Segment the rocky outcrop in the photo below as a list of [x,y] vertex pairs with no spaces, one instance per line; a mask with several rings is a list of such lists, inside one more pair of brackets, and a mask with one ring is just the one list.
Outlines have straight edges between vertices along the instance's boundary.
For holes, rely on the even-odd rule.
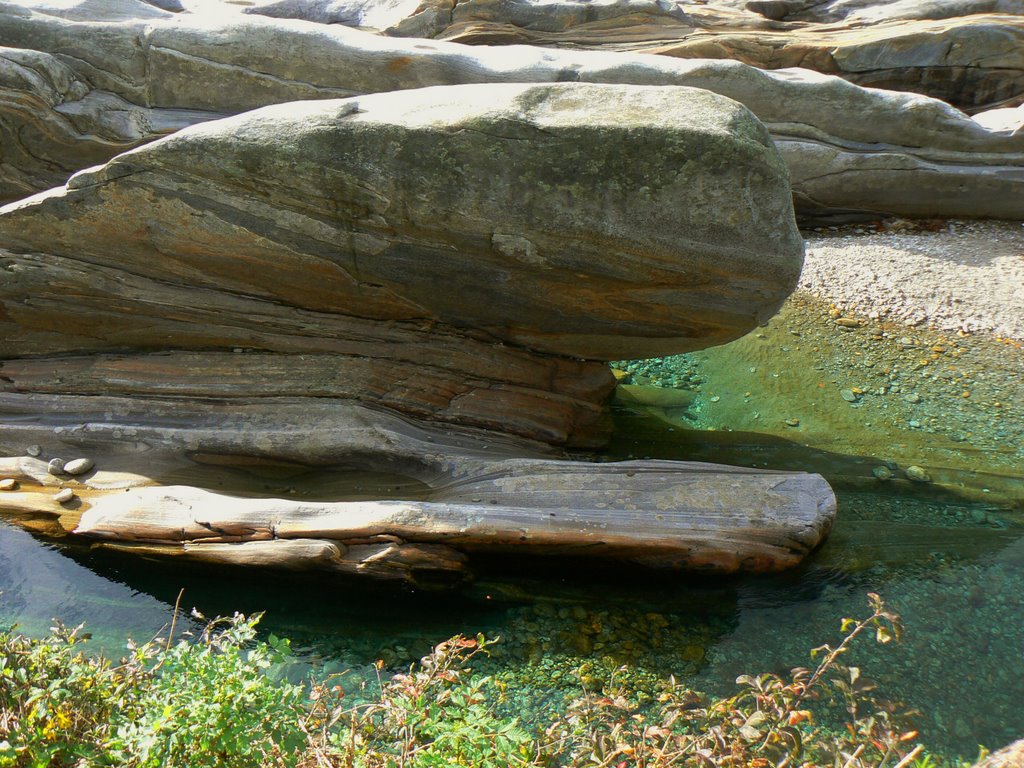
[[763,71],[732,61],[692,61],[636,54],[474,46],[386,38],[340,26],[246,16],[225,21],[195,13],[135,22],[74,22],[0,2],[0,44],[21,52],[0,86],[0,129],[4,134],[4,154],[0,161],[0,198],[23,197],[27,188],[46,189],[67,171],[113,156],[127,147],[157,138],[178,127],[273,103],[458,83],[583,81],[648,85],[683,85],[709,89],[744,103],[768,126],[789,167],[798,214],[809,217],[875,214],[1024,218],[1024,135],[986,128],[947,105],[924,97],[866,89],[804,70]]
[[297,397],[354,400],[426,419],[493,429],[555,444],[595,445],[603,439],[602,407],[613,380],[603,360],[686,351],[738,338],[773,313],[796,284],[803,248],[793,220],[785,168],[765,129],[741,105],[707,92],[681,88],[556,84],[447,87],[272,107],[188,129],[75,176],[63,187],[0,209],[0,256],[7,276],[0,289],[0,390],[11,392],[205,398]]
[[939,98],[971,112],[1020,103],[1024,98],[1024,4],[1016,0],[948,3],[810,2],[803,0],[750,0],[745,2],[667,3],[654,0],[620,0],[598,3],[573,0],[466,0],[453,4],[448,0],[429,0],[419,3],[374,3],[370,14],[366,0],[310,2],[265,0],[247,8],[244,12],[377,28],[384,34],[435,38],[471,44],[528,44],[544,46],[644,51],[677,57],[734,59],[761,68],[803,67],[840,76],[860,85],[915,92]]
[[[695,88],[582,83],[457,85],[325,101],[338,86],[306,86],[272,73],[286,58],[237,35],[279,26],[224,26],[215,66],[203,55],[210,29],[198,29],[195,55],[162,46],[153,26],[133,42],[131,24],[73,26],[105,34],[31,63],[52,68],[51,114],[82,115],[82,102],[140,104],[136,115],[194,114],[199,121],[308,87],[315,97],[194,125],[74,175],[67,184],[0,209],[0,456],[0,511],[40,534],[77,537],[124,552],[196,562],[373,576],[419,586],[462,582],[477,552],[585,555],[726,573],[788,568],[817,546],[831,526],[836,500],[820,476],[662,462],[592,463],[565,460],[555,449],[601,446],[607,433],[605,403],[613,384],[607,359],[684,351],[734,339],[771,315],[796,283],[802,258],[786,167],[765,127],[738,102]],[[328,478],[311,493],[305,480],[286,489],[232,482],[255,466],[274,472],[318,471]],[[326,57],[298,60],[336,78],[373,78],[352,61],[348,76]],[[122,139],[144,121],[117,122],[101,109]],[[270,66],[241,66],[254,51]],[[165,31],[178,45],[185,24]]]

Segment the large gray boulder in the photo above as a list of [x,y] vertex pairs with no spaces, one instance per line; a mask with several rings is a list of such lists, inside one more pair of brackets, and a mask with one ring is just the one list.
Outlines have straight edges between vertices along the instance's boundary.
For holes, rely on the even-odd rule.
[[[0,207],[0,475],[18,490],[0,495],[0,512],[37,532],[80,539],[123,552],[190,562],[372,576],[422,587],[469,578],[471,557],[516,553],[602,557],[705,572],[774,571],[793,566],[827,536],[836,510],[833,492],[819,475],[672,462],[589,462],[567,459],[557,448],[600,446],[613,378],[604,360],[635,354],[661,354],[718,343],[747,331],[773,312],[796,283],[804,251],[793,218],[786,168],[766,130],[743,105],[712,93],[688,88],[561,83],[452,86],[273,106],[191,127],[75,175],[66,186]],[[291,475],[318,468],[321,482],[234,482],[259,467]],[[72,478],[43,461],[61,454],[89,457],[89,470]]]
[[[925,97],[860,88],[838,78],[792,69],[767,72],[733,61],[681,60],[637,54],[462,45],[386,38],[340,26],[238,15],[228,19],[197,13],[166,19],[118,22],[73,22],[0,1],[0,45],[48,55],[28,61],[28,53],[0,82],[0,131],[24,142],[24,150],[0,156],[0,200],[24,196],[27,187],[48,188],[67,172],[168,133],[176,127],[285,101],[332,98],[442,84],[571,81],[692,86],[712,90],[744,103],[768,126],[789,167],[797,211],[802,217],[877,214],[1024,217],[1024,135],[986,128],[947,104]],[[82,85],[70,90],[50,85],[76,81]]]
[[0,353],[5,391],[228,397],[309,396],[354,399],[430,419],[481,426],[554,443],[593,444],[611,376],[597,361],[675,353],[727,342],[769,318],[795,286],[802,262],[803,244],[795,227],[785,166],[763,126],[741,104],[696,89],[578,84],[440,87],[336,101],[315,101],[275,106],[190,128],[72,177],[67,186],[0,208],[0,247],[7,276],[0,289]]

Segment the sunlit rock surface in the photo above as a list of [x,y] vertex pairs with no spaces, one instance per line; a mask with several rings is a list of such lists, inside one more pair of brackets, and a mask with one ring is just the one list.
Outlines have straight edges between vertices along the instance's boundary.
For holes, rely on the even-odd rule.
[[67,186],[0,209],[0,251],[7,276],[0,289],[1,353],[4,391],[215,397],[317,397],[353,399],[430,419],[492,428],[552,443],[590,444],[600,440],[601,407],[612,381],[604,361],[631,355],[660,355],[722,343],[747,332],[773,313],[796,284],[804,250],[793,219],[785,166],[764,129],[743,106],[709,92],[681,88],[556,84],[449,87],[271,107],[189,129],[73,177]]
[[928,94],[974,112],[1024,100],[1024,3],[1019,0],[989,0],[958,2],[869,2],[789,0],[715,0],[700,3],[647,0],[582,1],[576,0],[467,0],[453,4],[448,0],[428,0],[419,3],[369,2],[365,0],[259,0],[244,12],[376,28],[388,35],[427,37],[476,44],[525,43],[544,46],[646,51],[685,58],[731,58],[762,68],[803,67],[841,76],[857,84]]
[[0,45],[9,48],[0,58],[0,131],[4,138],[0,169],[0,198],[9,200],[62,183],[71,172],[188,125],[269,104],[305,99],[324,99],[442,84],[570,81],[692,86],[711,90],[744,103],[768,126],[790,170],[795,204],[800,216],[844,216],[851,213],[893,213],[902,215],[1024,217],[1024,134],[987,128],[946,104],[921,96],[860,88],[838,78],[795,69],[764,71],[733,61],[685,60],[639,54],[451,44],[389,38],[343,26],[213,11],[224,7],[209,3],[203,10],[128,21],[77,21],[29,9],[27,3],[0,3]]

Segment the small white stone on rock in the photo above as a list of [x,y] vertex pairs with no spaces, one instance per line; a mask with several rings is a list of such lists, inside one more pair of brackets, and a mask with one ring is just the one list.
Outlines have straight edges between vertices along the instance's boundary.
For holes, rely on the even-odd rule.
[[52,475],[59,475],[63,474],[64,468],[64,460],[60,458],[53,458],[48,462],[47,469],[48,473]]
[[19,486],[16,480],[12,478],[5,478],[0,480],[0,490],[7,491],[14,490]]
[[64,472],[73,475],[78,475],[83,474],[91,470],[94,466],[94,462],[88,458],[79,458],[66,463],[63,468]]
[[53,497],[54,501],[62,504],[70,501],[75,498],[75,494],[73,490],[69,488],[64,488],[57,492]]

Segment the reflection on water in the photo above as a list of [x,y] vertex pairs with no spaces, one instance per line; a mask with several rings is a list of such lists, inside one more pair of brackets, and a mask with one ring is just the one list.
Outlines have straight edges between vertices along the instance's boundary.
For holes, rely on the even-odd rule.
[[840,493],[842,515],[831,540],[798,571],[770,577],[707,581],[610,568],[584,575],[570,565],[553,570],[541,564],[497,563],[473,588],[456,595],[416,594],[371,588],[359,582],[337,584],[219,571],[194,571],[72,548],[61,551],[8,526],[0,526],[0,582],[3,586],[0,615],[32,633],[43,633],[54,615],[70,623],[86,621],[102,647],[116,654],[128,635],[146,640],[168,622],[179,588],[186,588],[184,604],[208,615],[266,610],[263,629],[292,637],[303,659],[331,670],[367,667],[380,658],[393,667],[406,665],[452,634],[484,632],[505,637],[489,669],[524,685],[515,706],[541,710],[578,685],[580,665],[609,670],[626,663],[641,684],[675,673],[698,688],[725,693],[738,673],[783,670],[810,663],[806,651],[822,642],[838,640],[838,619],[866,613],[865,592],[877,591],[904,616],[909,631],[899,647],[860,647],[852,661],[881,683],[884,691],[927,713],[920,726],[925,743],[973,758],[979,745],[1000,746],[1024,731],[1024,579],[1024,530],[1012,520],[995,526],[972,507],[903,498],[899,524],[877,520],[877,505],[895,503],[864,492]]
[[[908,631],[899,647],[861,647],[849,658],[888,693],[924,712],[920,727],[925,744],[973,759],[979,743],[996,748],[1024,734],[1024,404],[1024,357],[987,340],[930,338],[926,332],[835,329],[827,310],[804,301],[800,306],[791,301],[771,323],[738,342],[683,358],[646,362],[631,373],[685,391],[681,405],[652,418],[620,412],[611,457],[647,456],[818,471],[837,489],[841,512],[829,541],[798,570],[767,578],[705,580],[590,565],[488,560],[480,582],[456,595],[402,593],[352,581],[339,583],[210,570],[193,570],[74,548],[60,550],[0,524],[0,618],[38,635],[55,615],[68,623],[87,622],[102,647],[116,654],[128,635],[144,641],[169,622],[178,591],[185,588],[184,606],[211,615],[267,611],[261,628],[291,637],[304,660],[330,671],[351,667],[365,671],[377,659],[400,668],[455,633],[501,635],[488,670],[509,680],[513,704],[521,715],[557,704],[560,691],[577,690],[581,674],[601,677],[625,663],[635,684],[653,684],[673,672],[695,687],[725,693],[739,673],[778,671],[809,663],[808,649],[837,639],[840,617],[866,615],[866,592],[876,591],[903,616]],[[261,494],[289,493],[332,499],[349,479],[298,469],[278,472],[218,464],[209,460],[209,487],[241,491],[259,477]],[[365,492],[417,493],[389,478],[361,478]],[[924,464],[936,482],[914,484],[901,473],[912,463]],[[876,470],[892,465],[892,479],[880,482]]]

